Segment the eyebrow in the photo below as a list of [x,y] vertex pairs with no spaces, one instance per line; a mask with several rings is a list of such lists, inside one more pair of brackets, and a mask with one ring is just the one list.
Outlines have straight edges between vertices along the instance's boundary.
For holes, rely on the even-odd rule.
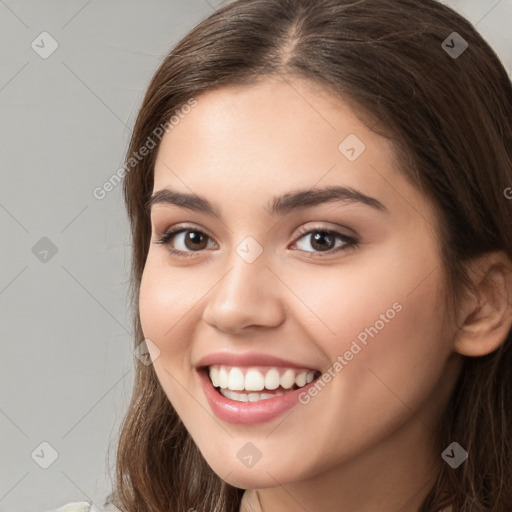
[[[389,211],[380,201],[353,188],[342,186],[326,186],[326,187],[295,191],[273,198],[265,208],[270,215],[285,214],[295,210],[305,209],[325,203],[337,202],[342,203],[355,203],[365,205],[381,212],[389,213]],[[221,212],[205,198],[197,195],[174,191],[168,188],[164,188],[153,193],[147,202],[146,208],[149,212],[155,204],[170,204],[222,218]]]

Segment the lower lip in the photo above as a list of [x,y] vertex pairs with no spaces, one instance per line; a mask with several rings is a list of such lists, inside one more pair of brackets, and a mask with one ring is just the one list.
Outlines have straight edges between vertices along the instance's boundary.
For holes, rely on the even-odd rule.
[[299,395],[307,390],[316,383],[316,379],[303,387],[283,395],[252,402],[241,402],[229,399],[220,394],[213,385],[206,371],[198,371],[199,378],[204,392],[211,408],[216,416],[220,419],[233,424],[254,424],[261,423],[272,420],[299,403]]

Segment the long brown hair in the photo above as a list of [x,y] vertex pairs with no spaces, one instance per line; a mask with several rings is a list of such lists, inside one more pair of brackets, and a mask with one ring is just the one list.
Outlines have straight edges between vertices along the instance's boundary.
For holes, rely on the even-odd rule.
[[[443,264],[452,296],[446,298],[449,313],[455,315],[461,296],[473,286],[464,264],[488,251],[503,250],[512,260],[512,202],[503,193],[512,183],[512,84],[499,58],[468,21],[448,7],[434,0],[237,0],[224,5],[190,31],[170,52],[154,75],[142,103],[127,152],[124,194],[133,240],[131,288],[135,348],[144,338],[138,314],[138,292],[150,241],[151,226],[146,203],[152,191],[154,164],[158,147],[157,127],[164,125],[192,98],[198,98],[201,92],[229,85],[252,84],[269,76],[296,77],[316,83],[343,99],[377,132],[389,138],[400,163],[399,171],[429,198],[436,209]],[[159,384],[154,369],[135,358],[135,382],[132,399],[121,427],[116,464],[116,483],[108,501],[129,512],[238,512],[243,491],[222,481],[206,463]],[[457,471],[444,464],[422,507],[421,512],[436,512],[451,503],[455,512],[512,511],[512,333],[497,350],[485,357],[464,357],[462,369],[440,427],[439,453],[455,439],[470,455]],[[442,43],[456,31],[469,45],[461,55],[452,55]],[[157,146],[137,162],[132,159],[150,136]]]

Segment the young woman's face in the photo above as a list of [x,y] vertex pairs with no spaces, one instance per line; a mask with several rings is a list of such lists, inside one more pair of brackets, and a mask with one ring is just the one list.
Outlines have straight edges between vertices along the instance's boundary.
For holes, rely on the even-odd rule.
[[[256,85],[221,89],[203,94],[161,141],[154,172],[154,199],[151,210],[152,237],[140,289],[140,317],[160,384],[210,466],[222,478],[238,488],[264,488],[352,471],[367,476],[390,466],[409,469],[399,478],[412,479],[441,457],[431,441],[459,367],[452,353],[453,332],[442,328],[445,317],[443,280],[432,205],[401,176],[393,159],[390,142],[368,129],[345,103],[304,82],[267,79]],[[216,361],[215,382],[236,389],[225,399],[198,368]],[[157,241],[173,227],[180,230],[164,244]],[[317,372],[312,383],[300,369]],[[262,385],[282,390],[282,396],[269,389],[260,391]],[[295,391],[288,389],[294,380],[303,387]],[[161,194],[167,189],[182,196]],[[351,200],[345,187],[355,195]]]

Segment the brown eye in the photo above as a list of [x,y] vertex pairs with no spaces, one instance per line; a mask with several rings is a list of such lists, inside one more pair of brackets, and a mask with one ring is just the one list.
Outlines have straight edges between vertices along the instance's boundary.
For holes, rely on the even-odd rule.
[[168,246],[168,250],[173,254],[188,256],[195,252],[199,252],[207,248],[210,237],[201,231],[196,229],[188,228],[176,228],[166,232],[156,241],[156,243]]
[[208,237],[197,231],[188,230],[183,232],[185,235],[183,242],[186,247],[191,250],[200,250],[206,248],[207,243],[206,242]]
[[328,250],[332,249],[334,247],[335,239],[329,232],[319,231],[314,234],[311,238],[311,245],[314,249],[319,251]]
[[[297,242],[293,243],[297,248],[305,252],[315,253],[320,256],[333,254],[339,251],[348,250],[357,246],[357,240],[336,231],[319,228],[314,228],[307,231],[303,231]],[[311,246],[312,250],[308,250],[307,246]],[[301,241],[306,239],[306,243]],[[340,243],[336,244],[338,240]]]

